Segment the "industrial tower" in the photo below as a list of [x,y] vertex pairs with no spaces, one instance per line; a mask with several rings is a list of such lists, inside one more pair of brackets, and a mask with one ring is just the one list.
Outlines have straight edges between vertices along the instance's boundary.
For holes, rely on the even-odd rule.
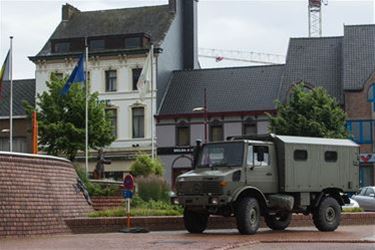
[[308,5],[309,33],[309,37],[321,37],[322,35],[322,11],[321,6],[322,8],[322,2],[325,6],[326,5],[328,4],[328,0],[307,0],[309,1]]

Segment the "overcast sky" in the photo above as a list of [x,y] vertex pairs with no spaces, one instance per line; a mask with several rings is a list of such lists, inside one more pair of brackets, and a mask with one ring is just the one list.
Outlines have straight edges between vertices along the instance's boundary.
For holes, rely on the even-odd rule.
[[[307,0],[244,0],[240,1],[232,0],[199,0],[198,11],[198,39],[200,47],[230,50],[240,50],[280,54],[285,55],[290,37],[306,37],[308,33],[308,23]],[[119,8],[152,5],[166,4],[169,0],[98,0],[64,1],[46,0],[34,1],[0,0],[0,63],[2,64],[9,46],[9,36],[14,36],[13,44],[14,58],[13,70],[14,79],[34,78],[35,65],[27,57],[38,53],[61,20],[61,6],[68,2],[82,11]],[[362,24],[375,24],[375,0],[328,0],[328,5],[323,7],[323,36],[343,36],[343,25]],[[230,66],[235,65],[227,60],[217,63],[210,59],[202,59],[203,66]]]

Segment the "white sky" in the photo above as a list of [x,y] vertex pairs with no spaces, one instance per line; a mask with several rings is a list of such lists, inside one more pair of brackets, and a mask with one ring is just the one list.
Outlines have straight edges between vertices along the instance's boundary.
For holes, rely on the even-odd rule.
[[[308,32],[308,25],[307,0],[210,0],[199,0],[198,11],[198,41],[200,47],[233,50],[239,50],[272,53],[286,55],[289,37],[306,37]],[[35,65],[26,57],[36,55],[41,49],[61,20],[61,6],[68,2],[82,11],[119,8],[149,5],[166,4],[168,0],[148,0],[144,1],[136,0],[85,0],[75,1],[41,0],[37,1],[27,0],[22,1],[14,0],[0,0],[0,64],[2,64],[9,46],[9,36],[14,36],[13,43],[13,51],[14,55],[13,72],[14,79],[34,78]],[[323,36],[341,36],[343,32],[343,25],[375,23],[375,0],[328,0],[328,5],[323,7]],[[201,59],[202,65],[207,67],[224,66],[232,66],[235,64],[225,61],[217,63],[210,59]]]

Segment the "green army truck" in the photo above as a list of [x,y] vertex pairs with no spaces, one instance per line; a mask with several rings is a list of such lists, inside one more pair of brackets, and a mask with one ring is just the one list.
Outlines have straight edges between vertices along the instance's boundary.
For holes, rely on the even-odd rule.
[[341,206],[350,203],[346,192],[355,192],[359,187],[358,179],[359,151],[359,146],[350,140],[342,139],[333,139],[271,135],[262,136],[235,137],[223,142],[208,143],[203,145],[197,144],[194,155],[193,170],[176,177],[176,196],[172,198],[172,202],[182,205],[184,209],[184,223],[187,230],[192,233],[201,233],[206,229],[209,215],[232,216],[236,217],[237,227],[241,234],[255,234],[259,228],[260,216],[264,217],[267,226],[274,230],[282,230],[288,227],[292,218],[292,213],[312,214],[314,225],[321,231],[333,231],[340,225]]

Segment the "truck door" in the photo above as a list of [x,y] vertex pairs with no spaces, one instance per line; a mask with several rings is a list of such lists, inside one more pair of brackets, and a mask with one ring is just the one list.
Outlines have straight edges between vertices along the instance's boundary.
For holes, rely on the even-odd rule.
[[265,193],[273,193],[277,192],[277,173],[275,169],[276,164],[275,160],[275,156],[274,147],[267,145],[248,145],[247,160],[247,185],[256,187]]

